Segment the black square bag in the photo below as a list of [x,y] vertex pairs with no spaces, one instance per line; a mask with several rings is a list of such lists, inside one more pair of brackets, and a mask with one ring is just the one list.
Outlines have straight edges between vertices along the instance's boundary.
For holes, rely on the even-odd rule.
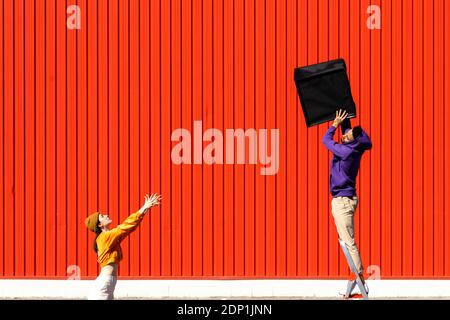
[[295,68],[294,75],[297,90],[305,117],[307,127],[309,127],[333,120],[336,115],[336,111],[340,108],[344,109],[349,113],[348,118],[352,118],[356,117],[356,110],[355,103],[352,97],[349,80],[348,80],[345,61],[342,59],[338,59],[298,68]]

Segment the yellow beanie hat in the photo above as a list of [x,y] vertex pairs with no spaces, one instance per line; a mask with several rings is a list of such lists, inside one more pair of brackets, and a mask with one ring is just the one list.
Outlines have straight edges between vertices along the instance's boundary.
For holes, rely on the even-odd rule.
[[95,232],[95,230],[99,222],[99,212],[94,212],[85,219],[85,224],[87,228],[93,232]]

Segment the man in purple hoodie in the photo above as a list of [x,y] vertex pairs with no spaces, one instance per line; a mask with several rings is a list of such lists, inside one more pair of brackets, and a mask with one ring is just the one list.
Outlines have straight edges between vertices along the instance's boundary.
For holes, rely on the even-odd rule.
[[[361,158],[364,152],[372,148],[372,144],[370,139],[366,132],[359,126],[351,128],[350,119],[345,117],[349,114],[341,109],[336,113],[336,117],[332,125],[325,134],[322,140],[323,144],[334,154],[331,163],[330,186],[330,190],[332,197],[332,212],[340,239],[344,241],[347,247],[355,265],[362,279],[363,279],[363,268],[359,252],[354,239],[354,214],[358,203],[358,199],[355,186]],[[341,125],[342,135],[342,143],[338,143],[333,140],[334,135],[339,125]]]

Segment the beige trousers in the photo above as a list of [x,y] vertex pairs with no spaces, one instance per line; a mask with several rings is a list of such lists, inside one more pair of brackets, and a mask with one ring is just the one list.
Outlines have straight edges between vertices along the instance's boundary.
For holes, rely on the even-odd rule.
[[354,237],[354,214],[356,210],[358,203],[358,199],[355,195],[354,197],[334,197],[332,200],[332,212],[339,237],[340,239],[344,241],[347,247],[358,272],[363,272],[363,269],[361,261],[360,254],[356,245]]
[[100,274],[94,282],[92,287],[88,296],[88,300],[114,300],[114,291],[116,286],[117,280],[117,265],[108,265],[102,268]]
[[94,282],[92,286],[88,296],[88,300],[114,300],[114,292],[117,280],[116,276],[104,274],[100,274]]

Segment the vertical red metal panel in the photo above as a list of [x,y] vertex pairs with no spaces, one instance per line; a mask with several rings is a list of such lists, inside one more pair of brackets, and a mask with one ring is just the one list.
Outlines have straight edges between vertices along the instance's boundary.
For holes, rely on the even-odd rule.
[[[151,166],[150,171],[150,188],[151,192],[161,193],[161,154],[157,151],[161,150],[161,56],[161,10],[160,1],[151,1],[150,12],[150,94],[150,118],[151,116],[150,125],[150,162]],[[161,275],[161,263],[162,259],[161,252],[161,207],[153,208],[150,220],[151,228],[151,275],[157,276]],[[167,206],[168,197],[164,193],[164,206]]]
[[0,79],[0,102],[1,106],[0,119],[0,130],[1,134],[0,141],[1,154],[0,159],[0,217],[1,221],[0,234],[0,238],[1,242],[0,247],[0,275],[4,275],[4,258],[5,254],[4,231],[5,220],[4,199],[4,135],[5,131],[4,122],[4,112],[5,108],[4,101],[4,54],[3,55],[5,45],[4,40],[4,3],[5,2],[1,1],[0,8],[0,49],[0,70],[1,74]]
[[[181,121],[181,107],[182,103],[181,94],[182,87],[181,70],[181,0],[172,0],[171,5],[171,58],[170,73],[171,77],[170,88],[171,99],[170,116],[170,134],[164,139],[169,139],[172,131],[176,128],[180,128],[182,124]],[[182,269],[181,264],[182,264],[181,239],[182,232],[181,217],[182,212],[181,202],[182,198],[181,191],[182,184],[181,179],[181,166],[172,164],[169,158],[171,171],[171,235],[172,253],[172,261],[171,266],[173,275],[181,276]],[[168,152],[172,146],[170,143]]]
[[[125,214],[130,215],[130,208],[138,208],[141,201],[139,194],[139,178],[140,174],[139,157],[139,153],[140,139],[139,134],[140,126],[139,116],[140,111],[139,96],[139,15],[138,0],[134,0],[129,2],[129,16],[128,14],[129,24],[128,32],[129,40],[129,102],[129,160],[129,202]],[[130,275],[139,273],[139,242],[140,228],[129,237],[129,247],[130,257],[129,261],[130,267],[129,271]]]
[[382,129],[380,133],[381,152],[380,153],[380,172],[381,178],[380,182],[381,218],[380,232],[381,236],[380,253],[380,267],[388,274],[392,274],[392,185],[391,181],[392,177],[392,147],[391,143],[392,133],[392,79],[392,64],[391,60],[392,54],[392,41],[391,37],[392,31],[392,18],[391,2],[383,0],[379,5],[383,13],[383,27],[381,31],[381,56],[380,61],[381,75],[380,84],[381,82],[380,97],[380,121]]
[[[286,188],[287,235],[286,239],[287,243],[287,249],[286,253],[287,259],[287,268],[286,275],[291,278],[297,274],[297,210],[298,206],[297,195],[297,152],[298,148],[297,139],[297,109],[294,107],[298,98],[290,93],[296,90],[294,81],[292,81],[292,71],[296,66],[297,48],[296,5],[296,1],[287,1],[286,14],[286,30],[287,34],[286,53],[286,71],[285,75],[286,81],[286,106],[286,160],[287,166],[285,171],[290,173],[287,175]],[[324,212],[328,212],[325,208]]]
[[24,241],[25,236],[24,199],[24,112],[24,79],[25,75],[24,70],[24,1],[14,1],[14,107],[14,199],[15,203],[14,208],[14,245],[15,259],[14,274],[17,276],[24,276],[25,271]]
[[444,130],[445,126],[444,117],[445,108],[444,99],[444,50],[444,1],[440,0],[434,1],[433,22],[433,59],[434,63],[433,68],[433,81],[434,89],[433,94],[434,104],[434,134],[432,140],[434,140],[433,161],[434,161],[433,180],[434,186],[433,200],[434,204],[433,217],[433,235],[430,236],[433,238],[433,249],[432,258],[434,263],[433,276],[444,276],[444,259],[445,255],[444,238],[445,232],[444,199],[444,160],[442,147],[444,146]]
[[[98,210],[98,191],[100,186],[98,180],[98,108],[98,96],[99,92],[98,79],[98,33],[97,14],[98,4],[97,0],[87,2],[86,12],[87,46],[87,174],[88,178],[87,185],[87,193],[88,201],[87,206],[88,214]],[[89,254],[93,251],[88,249],[88,264],[87,275],[94,276],[97,270],[97,263],[95,255]],[[88,243],[92,243],[94,236],[90,233],[88,239]]]
[[[67,86],[66,33],[66,7],[64,2],[56,1],[55,13],[56,37],[56,76],[55,80],[56,84],[56,144],[56,208],[56,237],[55,241],[56,247],[56,276],[62,276],[66,274],[67,266],[67,227],[68,222],[67,217],[67,184],[68,180],[67,165],[67,91],[66,93]],[[25,248],[26,251],[34,246],[27,244]],[[26,52],[32,54],[33,51],[26,48]],[[33,153],[31,152],[25,157],[33,157]],[[25,9],[30,6],[26,1]],[[33,231],[29,235],[34,238]],[[26,192],[27,198],[31,192]],[[25,22],[29,18],[26,15]],[[27,94],[26,99],[31,97]],[[30,252],[33,256],[35,252]],[[31,79],[25,81],[33,81]],[[27,232],[27,240],[29,236]],[[25,68],[28,69],[28,64]]]
[[413,138],[414,142],[413,149],[413,232],[414,236],[413,239],[413,275],[418,276],[422,274],[424,265],[423,260],[423,203],[423,194],[425,190],[423,188],[423,163],[424,153],[423,124],[424,82],[423,77],[424,73],[423,60],[424,45],[423,4],[418,0],[413,1],[413,66],[413,86],[412,90],[413,94],[412,100],[413,104]]
[[[98,176],[98,211],[111,214],[109,207],[109,170],[110,166],[109,147],[110,132],[109,127],[109,119],[111,108],[109,101],[109,79],[110,75],[109,70],[109,54],[108,21],[109,9],[108,0],[98,0],[97,14],[98,32],[97,64],[98,88]],[[95,258],[90,264],[96,264]],[[97,211],[94,207],[93,211]]]
[[[152,148],[150,140],[151,123],[150,108],[150,75],[151,71],[150,66],[150,2],[146,1],[139,1],[138,10],[138,17],[139,27],[138,31],[139,41],[138,61],[139,91],[139,148],[138,152],[139,164],[139,191],[137,195],[136,209],[141,203],[143,194],[152,192],[150,186],[151,177],[150,172],[152,165],[150,161],[150,156]],[[140,270],[139,274],[146,276],[151,276],[151,264],[152,260],[151,242],[150,217],[147,216],[140,229],[139,266]]]
[[36,1],[35,24],[35,36],[36,50],[35,55],[36,71],[36,117],[35,121],[36,125],[36,161],[35,165],[36,171],[36,242],[35,246],[36,250],[36,276],[46,276],[45,265],[45,219],[44,215],[45,211],[45,191],[46,187],[45,180],[45,118],[45,35],[45,1]]
[[287,236],[286,191],[286,161],[287,157],[286,138],[286,124],[287,120],[286,115],[287,102],[286,81],[287,76],[286,63],[287,50],[286,46],[287,34],[286,26],[287,6],[286,2],[277,1],[276,6],[276,99],[275,112],[276,126],[280,131],[279,144],[279,168],[276,180],[276,211],[277,215],[276,226],[276,239],[277,245],[276,249],[277,269],[277,276],[286,276],[287,270],[287,246],[286,242]]
[[[203,24],[203,19],[202,12],[203,9],[201,0],[194,0],[192,4],[192,69],[192,121],[201,121],[203,118],[203,104],[203,94],[202,90],[203,86],[203,32],[202,28]],[[203,167],[201,164],[193,165],[192,178],[192,249],[193,276],[201,276],[203,273],[203,187]]]
[[164,196],[165,200],[165,204],[161,209],[161,227],[162,231],[161,240],[161,275],[167,276],[172,274],[172,270],[171,266],[172,262],[171,221],[172,202],[171,189],[170,146],[171,125],[170,127],[171,107],[171,79],[170,68],[172,51],[171,50],[171,38],[173,32],[171,28],[171,1],[161,1],[161,94],[161,178],[161,192]]
[[107,20],[108,28],[108,84],[109,88],[108,97],[109,115],[108,124],[109,130],[108,145],[109,149],[108,156],[109,162],[108,179],[109,196],[108,207],[111,219],[119,223],[119,194],[120,190],[119,171],[119,144],[120,140],[119,123],[119,100],[120,96],[119,83],[119,78],[120,74],[119,67],[119,61],[120,57],[119,48],[119,0],[112,0],[108,2],[108,16]]
[[[78,265],[78,236],[78,229],[82,227],[80,219],[83,218],[78,216],[77,178],[77,124],[77,103],[78,99],[77,94],[77,30],[66,30],[67,40],[66,46],[67,48],[67,59],[66,63],[67,71],[67,148],[67,222],[66,228],[67,232],[67,267],[73,265]],[[37,54],[40,47],[36,41],[36,102],[38,104],[38,89],[39,81],[38,74],[39,62]],[[39,188],[38,183],[39,171],[36,160],[36,221],[39,221],[39,213],[37,205]],[[41,232],[36,226],[36,246],[38,243],[39,235]],[[36,151],[39,147],[39,143],[36,136]],[[68,1],[67,5],[73,5],[76,1]],[[36,121],[38,116],[38,110],[36,104]],[[38,259],[39,252],[36,250],[36,259]],[[38,20],[36,15],[36,28],[38,25]],[[38,39],[38,35],[36,32],[36,40]],[[38,124],[36,124],[36,129],[38,128]]]
[[[382,214],[381,209],[380,167],[381,159],[381,130],[371,128],[382,128],[381,119],[381,74],[381,70],[380,66],[381,62],[381,30],[374,29],[370,31],[370,105],[369,103],[370,110],[368,114],[370,115],[370,136],[375,147],[371,150],[370,181],[371,185],[370,202],[370,227],[371,231],[370,246],[370,255],[366,256],[370,258],[370,264],[381,265],[381,253],[380,255],[381,237],[380,235],[381,229],[380,223]],[[381,1],[371,1],[370,4],[380,7]]]
[[83,219],[89,214],[88,209],[88,178],[87,174],[88,158],[87,152],[88,144],[88,119],[87,121],[88,113],[87,88],[88,84],[87,75],[87,35],[88,33],[87,8],[86,0],[81,0],[78,2],[81,12],[86,13],[81,15],[81,30],[77,30],[77,111],[77,154],[76,152],[77,162],[77,220],[80,225],[77,231],[78,257],[78,265],[83,276],[88,275],[88,263],[89,259],[88,255],[91,243],[87,240],[93,239],[86,232],[83,223]]
[[391,100],[392,112],[391,126],[392,124],[391,135],[392,133],[391,141],[392,163],[391,173],[392,181],[391,189],[392,193],[392,203],[391,213],[392,225],[391,229],[392,235],[392,244],[390,244],[392,251],[392,276],[398,276],[402,275],[402,230],[403,226],[402,215],[402,199],[403,195],[402,188],[403,166],[402,161],[402,147],[398,145],[397,141],[402,141],[402,130],[403,126],[402,119],[403,113],[402,97],[403,75],[402,73],[403,67],[402,63],[403,59],[402,54],[403,42],[402,25],[403,21],[402,14],[402,1],[391,2],[391,27],[392,59],[391,63],[392,71],[392,75],[391,82],[392,86],[391,91],[392,96]]
[[[25,195],[26,193],[24,212],[27,216],[25,222],[25,251],[25,276],[35,276],[35,270],[36,253],[35,248],[36,235],[35,230],[36,215],[35,198],[36,193],[35,186],[35,161],[36,157],[35,152],[35,55],[35,29],[34,25],[35,9],[35,1],[25,1],[25,13],[24,17],[25,27],[24,31],[25,41],[25,59],[24,63],[25,75],[25,91],[24,93],[26,97],[24,102],[25,128]],[[65,173],[60,177],[65,180]],[[66,239],[60,243],[65,245]],[[63,265],[65,265],[65,261],[61,259]],[[4,255],[0,252],[0,256]]]
[[[202,86],[202,99],[203,103],[202,108],[202,129],[205,131],[213,126],[212,124],[213,72],[213,55],[212,48],[213,44],[212,25],[212,1],[206,0],[203,4],[202,12],[203,16],[202,45],[203,65]],[[208,165],[203,165],[203,174],[203,275],[209,276],[213,275],[213,226],[212,179],[212,166]],[[205,147],[204,142],[201,147]]]
[[[450,73],[450,64],[447,57],[450,55],[450,31],[450,19],[444,19],[444,72],[444,106],[448,106],[450,103],[450,82],[446,78]],[[450,276],[450,256],[447,252],[450,247],[450,188],[447,184],[444,187],[444,196],[445,202],[444,211],[445,237],[444,241],[445,255],[444,264],[445,266],[444,271],[446,276]],[[450,128],[445,125],[444,142],[444,181],[450,181],[450,149],[449,145],[450,141]],[[444,2],[444,17],[448,17],[450,13],[450,6],[448,2]],[[450,111],[444,108],[444,115],[445,123],[449,123],[450,119]]]
[[[265,176],[260,174],[261,166],[255,166],[256,171],[255,174],[255,276],[263,276],[265,273],[265,243],[264,239],[265,219]],[[265,57],[265,30],[264,26],[265,22],[265,1],[255,1],[255,79],[265,78],[265,67],[264,63]],[[255,130],[265,129],[265,96],[264,81],[255,81]],[[258,148],[261,146],[258,139],[255,150],[258,159],[261,159]]]
[[[244,126],[245,130],[255,127],[254,119],[255,103],[255,37],[255,0],[245,1],[244,8],[244,97],[245,97],[243,106],[244,110]],[[255,264],[255,236],[254,232],[255,210],[255,170],[254,165],[249,165],[245,165],[244,191],[246,195],[244,213],[245,219],[244,223],[245,227],[244,234],[245,232],[245,276],[254,276]]]
[[[318,276],[317,266],[318,258],[318,220],[317,216],[318,194],[318,148],[321,147],[317,142],[319,141],[318,127],[316,126],[308,129],[307,134],[307,166],[308,170],[307,181],[308,189],[307,196],[308,232],[308,255],[307,259],[308,263],[307,276]],[[318,62],[318,38],[317,34],[318,28],[318,5],[316,1],[308,1],[307,9],[308,15],[307,44],[308,48],[307,59],[307,64],[313,64]]]
[[14,265],[15,261],[14,242],[14,220],[15,216],[14,199],[15,192],[14,191],[14,161],[14,104],[14,45],[14,3],[7,1],[4,5],[4,63],[4,151],[4,208],[5,216],[4,221],[5,225],[4,228],[5,232],[4,239],[5,250],[4,263],[4,275],[10,277],[14,276]]
[[413,134],[413,128],[416,129],[413,119],[413,39],[413,18],[412,20],[413,9],[411,1],[403,1],[402,20],[403,18],[402,31],[403,38],[402,65],[402,108],[403,123],[402,142],[402,155],[403,173],[402,177],[403,201],[402,219],[403,225],[403,247],[402,274],[406,276],[413,276],[413,198],[413,144],[414,139]]
[[[130,38],[129,28],[130,24],[130,17],[129,13],[130,7],[130,0],[119,1],[119,93],[119,219],[118,223],[126,218],[130,212],[128,212],[130,197],[130,173],[129,169],[130,159],[130,67]],[[128,260],[121,265],[120,275],[129,275],[130,265]],[[128,257],[129,251],[129,237],[122,243],[123,254]]]
[[[233,77],[234,73],[234,47],[233,43],[234,19],[234,1],[225,1],[223,7],[223,47],[224,53],[223,62],[224,82],[223,109],[224,114],[223,125],[224,128],[234,128],[234,81]],[[235,212],[234,207],[235,202],[234,189],[235,183],[234,179],[235,175],[235,166],[230,164],[225,164],[224,167],[223,208],[224,215],[223,219],[224,237],[224,276],[234,276],[235,255],[234,246],[234,216]],[[226,156],[224,153],[224,164],[226,160]],[[191,207],[195,211],[195,207]]]
[[56,263],[55,259],[56,247],[55,235],[56,235],[56,175],[55,171],[56,165],[56,83],[55,79],[56,75],[56,68],[55,64],[56,58],[55,41],[56,37],[55,10],[55,1],[46,1],[45,6],[45,79],[45,101],[46,105],[45,118],[45,192],[45,215],[46,230],[45,234],[46,240],[46,252],[45,256],[46,260],[45,269],[46,275],[51,276],[56,276]]
[[[296,104],[298,124],[298,143],[299,149],[297,157],[298,169],[298,198],[299,208],[297,209],[298,215],[298,235],[297,239],[298,243],[298,258],[299,262],[298,273],[307,276],[308,272],[308,185],[308,148],[307,150],[308,142],[308,131],[305,125],[303,114],[299,101],[297,100]],[[308,0],[301,0],[298,4],[297,22],[298,34],[298,48],[297,65],[308,65],[308,45],[304,45],[308,43]]]
[[[245,32],[245,14],[243,1],[235,0],[234,3],[234,53],[234,107],[234,128],[245,128],[245,111],[243,106],[245,105],[245,79],[244,75],[245,69]],[[245,186],[245,166],[241,165],[235,165],[236,169],[235,178],[235,217],[235,275],[241,277],[245,276],[245,257],[246,253],[245,248],[245,203],[246,199]],[[203,214],[206,215],[206,208],[202,207]],[[207,67],[203,64],[203,68]],[[203,86],[203,90],[207,89]]]
[[[329,219],[328,210],[329,188],[328,169],[329,163],[325,161],[318,161],[318,187],[317,191],[318,197],[317,211],[318,221],[318,228],[317,232],[318,238],[318,276],[323,276],[328,275],[328,268],[329,264],[328,253],[328,225]],[[322,0],[318,2],[318,54],[317,52],[318,61],[325,61],[329,59],[329,19],[328,21],[329,12],[328,1]],[[318,159],[326,159],[329,155],[329,151],[319,145],[318,154]],[[321,138],[328,128],[328,123],[324,123],[318,126],[318,132]],[[342,20],[348,24],[348,20],[345,16],[349,12],[341,12]],[[338,36],[342,43],[343,48],[348,38],[341,38],[341,32]],[[344,30],[344,25],[339,31]]]
[[[140,71],[139,50],[140,46],[139,23],[139,0],[131,0],[129,7],[129,70],[130,74],[129,79],[129,104],[130,116],[129,123],[129,151],[129,179],[130,183],[129,192],[129,203],[125,213],[129,216],[131,208],[138,208],[142,201],[142,197],[140,194],[140,182],[141,177],[140,166],[140,116],[141,109],[140,98],[140,88],[139,77]],[[137,230],[129,236],[130,244],[130,275],[139,274],[140,254],[139,255],[141,229]]]
[[[423,216],[423,269],[422,274],[425,276],[432,276],[434,260],[433,255],[433,216],[438,214],[434,209],[433,166],[433,149],[434,144],[432,143],[434,134],[434,108],[433,89],[434,85],[433,78],[434,66],[433,51],[434,53],[433,29],[434,1],[423,7],[423,51],[423,62],[427,66],[423,65],[423,153],[424,157],[423,162],[423,208],[422,212]],[[425,214],[425,212],[433,212],[433,214]]]
[[[224,71],[223,58],[223,2],[219,2],[213,1],[212,8],[213,19],[212,30],[213,70],[212,75],[213,89],[212,120],[212,126],[217,129],[223,132],[223,75]],[[212,164],[213,172],[213,213],[213,274],[216,276],[223,276],[223,165]],[[220,150],[220,145],[214,140],[215,147],[214,156],[217,157],[220,153],[224,154]],[[251,226],[254,227],[254,222]]]
[[[285,1],[136,1],[42,1],[1,2],[1,103],[1,227],[0,277],[66,277],[69,265],[79,266],[82,276],[95,277],[98,268],[91,246],[94,235],[87,232],[82,220],[92,211],[107,211],[118,224],[141,205],[146,192],[162,192],[164,199],[161,208],[153,208],[137,232],[123,243],[125,260],[121,265],[120,275],[150,277],[331,277],[344,276],[349,272],[338,246],[328,189],[330,155],[320,143],[328,124],[306,129],[291,73],[294,67],[340,57],[345,58],[359,117],[352,124],[361,124],[371,136],[374,148],[363,157],[357,187],[360,201],[356,216],[356,237],[365,266],[380,266],[382,277],[449,277],[448,197],[448,150],[449,132],[444,125],[450,113],[444,109],[449,99],[448,22],[444,17],[450,6],[443,1]],[[255,129],[257,134],[255,149],[259,154],[260,129],[267,129],[267,145],[270,151],[270,129],[280,129],[278,174],[261,176],[261,164],[174,164],[171,160],[171,133],[178,128],[189,129],[192,139],[201,138],[206,129],[217,128],[226,147],[225,129]],[[79,5],[82,29],[67,29],[68,5]],[[375,22],[371,5],[381,8],[381,30],[371,29],[367,22]],[[193,120],[202,121],[202,131],[194,133]],[[212,142],[204,141],[200,152]]]
[[[275,8],[276,4],[274,0],[266,0],[265,17],[265,30],[266,37],[265,41],[266,59],[265,64],[266,76],[265,99],[266,127],[269,129],[277,127],[275,114],[276,96],[276,78],[275,74],[276,70],[276,30],[275,26],[276,20],[276,12]],[[276,254],[276,181],[276,175],[268,175],[266,178],[266,197],[265,201],[266,219],[266,232],[265,236],[266,246],[266,259],[265,263],[266,271],[266,276],[273,277],[277,275]],[[235,107],[240,110],[239,104]],[[236,43],[237,47],[240,44]]]
[[[181,127],[185,128],[193,133],[192,104],[192,12],[192,1],[182,1],[181,2],[181,93]],[[180,201],[181,205],[181,239],[182,244],[181,249],[181,274],[184,276],[192,276],[192,196],[194,191],[192,187],[192,165],[181,164],[181,197]]]

